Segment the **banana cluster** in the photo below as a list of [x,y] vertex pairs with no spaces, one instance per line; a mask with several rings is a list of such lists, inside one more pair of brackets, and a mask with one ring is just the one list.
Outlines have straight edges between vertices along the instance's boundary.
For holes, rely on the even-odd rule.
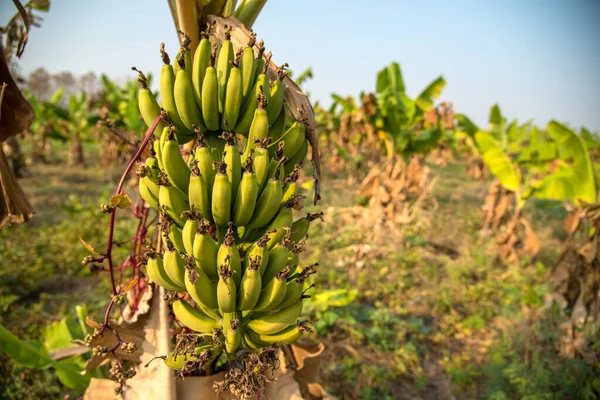
[[[204,34],[196,52],[192,57],[184,40],[175,68],[161,46],[163,65],[160,84],[162,108],[154,99],[141,72],[140,111],[147,124],[151,125],[160,114],[163,118],[149,155],[138,167],[140,196],[158,212],[161,236],[160,251],[150,248],[146,254],[146,273],[152,281],[170,291],[190,296],[177,296],[171,307],[179,323],[195,332],[198,346],[170,354],[164,362],[176,369],[181,369],[187,361],[206,362],[216,359],[224,350],[230,357],[240,348],[256,351],[277,342],[293,342],[310,327],[299,320],[305,295],[304,282],[315,270],[314,266],[300,267],[300,255],[306,248],[309,226],[321,213],[309,214],[294,221],[294,212],[302,209],[304,196],[298,194],[297,178],[308,147],[304,121],[294,121],[286,131],[286,110],[282,80],[286,72],[280,67],[274,82],[268,81],[262,45],[258,57],[254,56],[254,39],[235,56],[228,37],[221,45],[219,51]],[[183,154],[179,146],[194,140],[194,146],[188,156]]]
[[[290,171],[296,163],[306,157],[308,150],[304,123],[296,120],[288,129],[287,112],[284,99],[285,85],[283,81],[287,75],[285,63],[276,69],[276,77],[271,83],[267,73],[271,57],[270,53],[265,56],[263,41],[257,44],[254,35],[245,47],[234,52],[229,29],[225,29],[226,39],[219,45],[210,41],[210,26],[202,34],[202,38],[194,54],[189,49],[189,39],[185,36],[179,53],[172,66],[162,43],[160,48],[163,64],[160,74],[160,105],[149,88],[145,76],[139,71],[140,90],[138,100],[140,113],[147,125],[151,126],[162,112],[165,118],[176,130],[175,138],[180,145],[196,139],[198,129],[207,137],[216,132],[225,131],[239,135],[243,138],[244,160],[265,138],[270,140],[266,146],[272,155],[284,141],[285,165]],[[158,138],[165,124],[160,123],[156,132]]]

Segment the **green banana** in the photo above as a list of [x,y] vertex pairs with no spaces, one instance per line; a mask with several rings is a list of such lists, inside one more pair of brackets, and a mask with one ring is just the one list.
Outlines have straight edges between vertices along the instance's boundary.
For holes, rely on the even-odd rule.
[[187,201],[187,196],[174,186],[171,183],[165,173],[160,173],[160,178],[159,183],[160,187],[159,192],[159,206],[164,209],[177,225],[181,229],[186,222],[181,218],[181,214],[185,211],[189,209],[189,205]]
[[238,319],[231,320],[225,336],[225,347],[226,351],[229,355],[233,355],[237,349],[240,345],[242,336],[243,335],[242,331],[242,327]]
[[306,127],[303,122],[295,121],[290,127],[279,139],[279,140],[270,145],[270,149],[272,156],[275,150],[279,145],[280,142],[284,141],[284,148],[283,155],[289,159],[291,159],[300,149],[303,143],[306,139],[305,131]]
[[[196,268],[193,257],[188,257],[186,265],[186,272],[184,275],[184,285],[187,291],[194,301],[204,310],[214,310],[218,308],[216,286],[208,277],[201,268]],[[207,312],[209,316],[211,315]]]
[[258,201],[251,220],[248,224],[248,227],[253,228],[259,228],[268,224],[278,211],[283,195],[281,182],[279,180],[279,170],[278,168],[273,177],[267,183],[265,188],[261,194]]
[[216,163],[217,171],[213,188],[212,197],[211,208],[214,221],[218,228],[227,226],[231,219],[231,208],[232,190],[231,183],[227,175],[227,165],[224,161],[219,163]]
[[238,309],[244,311],[252,310],[258,301],[261,293],[262,286],[261,277],[259,269],[261,261],[261,256],[250,256],[250,264],[248,265],[242,278],[237,296],[238,302]]
[[232,130],[236,125],[240,111],[242,102],[242,80],[241,71],[237,66],[233,66],[230,71],[227,83],[223,109],[221,128],[225,130]]
[[214,160],[210,149],[207,145],[204,136],[198,127],[194,130],[197,134],[196,146],[194,152],[194,159],[198,161],[197,166],[208,187],[208,193],[209,199],[211,199],[215,176],[215,171],[213,167]]
[[290,326],[276,333],[268,335],[266,334],[261,334],[251,331],[250,330],[249,334],[255,341],[263,343],[270,345],[277,343],[283,342],[289,344],[294,342],[299,339],[304,332],[312,332],[312,329],[304,322],[298,322],[296,325]]
[[269,129],[268,137],[271,138],[272,142],[276,142],[283,136],[286,125],[287,119],[287,114],[286,107],[284,106],[275,120],[271,125]]
[[193,254],[193,245],[195,238],[195,230],[199,227],[201,216],[195,210],[193,204],[190,204],[191,210],[189,211],[185,211],[182,216],[187,219],[185,223],[182,230],[182,240],[184,248],[186,254]]
[[303,292],[304,280],[299,278],[294,278],[287,283],[287,288],[285,296],[281,303],[280,302],[279,307],[283,309],[288,307],[292,305],[301,300],[302,294]]
[[184,300],[176,300],[172,306],[174,315],[183,325],[197,332],[209,332],[216,328],[217,329],[221,327],[221,322],[213,319],[200,310],[194,308]]
[[158,209],[159,205],[158,204],[158,198],[153,194],[148,185],[148,177],[140,177],[138,184],[138,188],[140,193],[141,198],[154,209]]
[[217,59],[216,68],[218,87],[218,106],[219,112],[223,113],[224,111],[226,88],[234,59],[234,53],[233,46],[230,39],[231,30],[232,30],[231,26],[225,25],[224,28],[225,40],[222,42]]
[[216,43],[212,49],[210,63],[206,70],[202,86],[201,97],[203,120],[208,130],[215,131],[219,130],[220,124],[219,97],[219,86],[217,74],[217,70],[215,69]]
[[294,202],[292,199],[292,202],[287,202],[282,208],[269,225],[267,230],[272,233],[267,246],[270,249],[274,248],[274,246],[282,240],[286,234],[286,232],[290,232],[293,224],[293,214],[292,209]]
[[301,145],[300,149],[285,163],[285,167],[284,171],[285,175],[290,174],[293,170],[298,162],[305,159],[308,152],[308,141],[304,140]]
[[201,216],[209,221],[212,221],[212,214],[209,194],[209,187],[199,168],[197,158],[192,161],[191,175],[189,182],[188,196],[190,207],[198,211]]
[[245,262],[246,270],[251,265],[252,259],[257,258],[259,263],[259,271],[261,276],[263,275],[267,267],[270,254],[267,244],[269,240],[269,233],[267,233],[257,241],[252,244],[246,253],[245,258]]
[[269,260],[265,272],[262,277],[263,286],[265,286],[286,267],[289,255],[289,251],[287,247],[289,244],[287,237],[286,239],[272,248],[269,254]]
[[[169,239],[177,250],[181,252],[185,251],[185,246],[183,242],[182,234],[182,230],[177,226],[172,218],[167,213],[163,211],[159,211],[159,224],[162,228],[163,238],[163,242],[166,247],[166,239]],[[185,212],[181,214],[185,216]]]
[[221,314],[234,312],[236,308],[236,304],[237,290],[235,281],[233,277],[237,272],[229,268],[229,255],[226,259],[225,263],[219,266],[219,280],[217,284],[217,298],[219,310]]
[[275,122],[280,113],[283,106],[284,100],[284,96],[285,86],[283,80],[287,75],[285,69],[288,65],[284,64],[276,69],[277,78],[272,85],[270,90],[269,99],[267,106],[267,110],[268,120],[271,124]]
[[242,277],[242,270],[240,254],[235,242],[233,231],[233,224],[230,223],[222,243],[218,250],[216,259],[218,266],[228,263],[229,269],[235,272],[233,278],[234,282],[238,288]]
[[274,334],[284,329],[293,324],[295,324],[302,311],[303,303],[300,301],[295,304],[287,308],[268,315],[259,317],[248,322],[247,327],[255,332],[262,334]]
[[258,106],[260,97],[264,95],[264,102],[268,103],[269,84],[265,68],[263,72],[259,74],[255,80],[254,86],[250,92],[242,108],[242,112],[238,119],[236,126],[233,129],[233,131],[244,136],[248,135],[255,115],[255,111]]
[[[152,144],[152,149],[154,150],[160,171],[164,169],[164,167],[162,164],[162,150],[161,145],[159,140],[154,140]],[[163,132],[165,128],[163,128]]]
[[233,223],[238,227],[246,225],[251,219],[258,197],[258,185],[256,175],[253,169],[253,157],[247,157],[245,171],[241,180],[234,205],[233,214]]
[[304,217],[300,218],[293,223],[291,229],[291,234],[290,239],[294,242],[298,243],[303,238],[307,235],[311,222],[317,219],[323,220],[323,212],[319,212],[315,213],[309,213]]
[[166,273],[169,278],[179,287],[185,288],[184,276],[185,274],[185,269],[183,260],[181,256],[174,246],[170,239],[167,238],[166,241],[167,246],[164,253],[163,258],[163,266]]
[[157,284],[171,291],[178,292],[184,291],[184,288],[179,286],[172,281],[164,270],[163,261],[159,254],[151,254],[147,260],[146,269],[147,274],[150,279]]
[[160,49],[161,56],[163,63],[160,74],[160,90],[162,106],[170,120],[177,130],[178,132],[177,139],[179,143],[185,143],[184,138],[189,138],[189,135],[193,133],[187,128],[181,119],[177,110],[174,96],[175,76],[172,65],[170,63],[170,59],[164,48],[165,44],[161,42]]
[[210,64],[212,45],[209,39],[210,31],[210,25],[208,25],[208,30],[200,33],[202,37],[196,50],[193,58],[192,75],[192,81],[196,103],[200,109],[202,105],[201,99],[202,97],[202,87],[206,71]]
[[[140,84],[140,88],[138,94],[138,105],[140,113],[144,121],[149,128],[153,125],[156,118],[161,115],[161,110],[156,99],[151,91],[148,87],[148,81],[143,72],[132,66],[132,70],[138,72],[138,81]],[[159,122],[154,132],[155,137],[159,137],[160,133],[165,127],[163,123]]]
[[222,136],[221,136],[226,142],[224,149],[223,160],[227,165],[227,175],[231,185],[231,197],[232,201],[236,200],[241,178],[241,163],[240,154],[237,147],[235,135],[224,132]]
[[166,173],[171,183],[184,194],[187,195],[190,183],[190,171],[186,163],[183,159],[178,143],[175,139],[174,130],[171,129],[169,136],[163,147],[163,165]]
[[189,131],[193,131],[194,126],[204,127],[203,117],[196,104],[190,69],[185,69],[184,60],[181,56],[178,60],[181,69],[176,74],[174,89],[174,97],[177,110],[182,121]]
[[144,176],[149,189],[154,196],[158,198],[159,187],[157,181],[158,183],[158,175],[160,171],[159,163],[155,151],[151,148],[149,157],[145,161],[143,170],[144,170],[140,176]]
[[256,40],[256,36],[257,35],[253,34],[250,39],[246,47],[242,51],[239,64],[241,72],[242,80],[242,101],[244,104],[250,93],[254,83],[254,62],[255,64],[254,55],[254,47]]
[[243,339],[246,344],[250,350],[257,352],[261,350],[265,347],[266,347],[266,344],[264,343],[259,342],[250,336],[250,331],[246,329],[244,329],[243,334]]
[[[287,284],[287,289],[285,297],[278,307],[282,309],[287,308],[300,301],[310,296],[304,294],[304,283],[308,277],[316,272],[315,266],[319,264],[314,264],[307,267],[298,274],[289,280]],[[310,287],[306,289],[307,291]]]
[[216,262],[218,248],[215,240],[210,235],[208,230],[210,223],[204,219],[200,221],[200,225],[196,231],[196,235],[194,240],[192,253],[196,264],[208,277],[211,280],[215,282],[218,280],[218,270]]
[[265,108],[266,104],[265,96],[258,95],[258,105],[254,113],[254,117],[251,124],[248,138],[242,159],[243,163],[248,158],[252,150],[256,148],[256,141],[260,142],[268,136],[269,128],[269,124]]
[[253,154],[253,165],[256,172],[256,177],[259,190],[265,185],[269,177],[267,176],[270,163],[270,156],[267,147],[270,142],[270,138],[266,138],[261,142],[255,150]]
[[[260,40],[258,44],[258,53],[255,59],[254,68],[254,82],[257,81],[261,74],[267,76],[267,72],[272,56],[271,52],[264,54],[265,50],[264,41]],[[269,82],[267,78],[265,87],[268,88],[268,84]]]
[[284,300],[287,289],[287,284],[286,279],[290,272],[290,267],[285,267],[265,286],[263,288],[260,294],[259,300],[253,309],[255,311],[271,311],[278,308],[278,305]]

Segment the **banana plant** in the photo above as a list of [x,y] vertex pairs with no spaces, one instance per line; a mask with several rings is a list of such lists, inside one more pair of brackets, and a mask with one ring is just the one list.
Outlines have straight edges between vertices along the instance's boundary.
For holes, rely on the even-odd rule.
[[584,140],[568,127],[556,121],[551,121],[544,132],[530,123],[518,125],[516,121],[508,122],[502,115],[499,107],[496,105],[491,108],[488,131],[483,131],[462,113],[457,118],[459,128],[473,139],[484,162],[491,172],[499,181],[504,188],[516,194],[516,208],[521,209],[529,197],[559,200],[570,200],[576,203],[596,201],[596,178],[593,166]]
[[425,130],[420,129],[424,114],[433,108],[434,102],[441,94],[446,84],[445,79],[441,75],[424,88],[416,98],[412,99],[406,93],[400,64],[393,62],[385,68],[378,72],[376,87],[376,113],[372,118],[372,122],[385,144],[388,157],[393,157],[396,152],[406,157],[414,153],[424,154],[434,149],[442,138],[444,130],[441,125]]
[[71,94],[66,109],[56,105],[46,104],[52,108],[58,120],[60,120],[59,126],[63,135],[70,138],[71,142],[71,147],[69,155],[69,165],[84,164],[84,159],[82,141],[89,137],[90,127],[94,125],[99,119],[98,115],[91,111],[94,107],[90,102],[86,93],[82,91],[79,95]]
[[[139,134],[144,131],[145,125],[139,114],[138,103],[138,84],[134,81],[129,81],[122,87],[111,81],[106,75],[102,75],[101,79],[103,86],[102,98],[100,102],[106,113],[106,118],[114,121],[114,127],[119,130]],[[150,85],[151,79],[151,74],[148,74],[147,78]]]
[[83,305],[76,305],[77,319],[69,316],[62,319],[45,327],[43,334],[43,341],[37,340],[21,340],[0,324],[0,350],[6,353],[17,366],[41,370],[54,369],[59,380],[65,386],[81,393],[88,387],[92,376],[102,377],[102,373],[98,370],[91,372],[85,372],[86,363],[91,357],[89,350],[82,346],[78,349],[74,347],[73,340],[81,341],[90,331],[85,322],[87,308]]
[[54,140],[65,141],[68,139],[61,130],[58,121],[68,113],[60,104],[64,94],[64,87],[59,87],[53,94],[48,101],[42,102],[38,101],[29,90],[24,90],[25,96],[31,105],[35,112],[36,118],[32,123],[28,131],[32,143],[31,158],[35,161],[39,161],[46,162],[45,154],[49,139]]

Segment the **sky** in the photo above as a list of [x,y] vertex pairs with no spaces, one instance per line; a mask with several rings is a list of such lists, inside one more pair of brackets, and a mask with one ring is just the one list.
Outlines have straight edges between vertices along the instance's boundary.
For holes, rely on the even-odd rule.
[[[600,0],[431,0],[427,1],[377,0],[269,0],[253,27],[259,38],[263,38],[277,65],[286,62],[298,73],[311,66],[315,77],[304,86],[313,100],[325,105],[331,104],[331,93],[357,97],[361,91],[374,91],[376,72],[394,60],[401,64],[408,94],[413,96],[439,75],[446,77],[447,85],[440,99],[454,102],[455,111],[464,113],[482,126],[486,125],[490,107],[497,102],[506,117],[524,122],[531,119],[543,127],[553,118],[577,128],[584,126],[600,132]],[[123,81],[136,75],[129,69],[133,65],[156,76],[160,68],[159,43],[165,41],[167,50],[173,57],[178,48],[177,37],[166,0],[51,0],[51,11],[43,16],[42,29],[34,29],[19,66],[23,76],[41,66],[54,73],[66,70],[80,75],[90,71]],[[11,0],[1,0],[0,5],[0,25],[15,12]]]

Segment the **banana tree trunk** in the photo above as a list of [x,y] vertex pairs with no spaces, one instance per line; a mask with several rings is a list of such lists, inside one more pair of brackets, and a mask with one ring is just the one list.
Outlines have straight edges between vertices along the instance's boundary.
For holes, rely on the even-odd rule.
[[84,159],[83,148],[79,134],[75,133],[72,138],[71,145],[69,156],[69,165],[73,166],[78,165],[84,165]]
[[12,136],[6,140],[3,144],[5,147],[5,152],[12,168],[13,173],[16,178],[22,178],[25,165],[25,162],[21,147],[15,136]]
[[46,136],[42,134],[40,135],[28,134],[31,139],[31,148],[30,153],[28,157],[31,163],[47,163],[46,155],[49,149],[49,144]]
[[0,227],[9,224],[23,223],[29,220],[33,214],[33,210],[24,193],[13,174],[10,165],[0,145]]

